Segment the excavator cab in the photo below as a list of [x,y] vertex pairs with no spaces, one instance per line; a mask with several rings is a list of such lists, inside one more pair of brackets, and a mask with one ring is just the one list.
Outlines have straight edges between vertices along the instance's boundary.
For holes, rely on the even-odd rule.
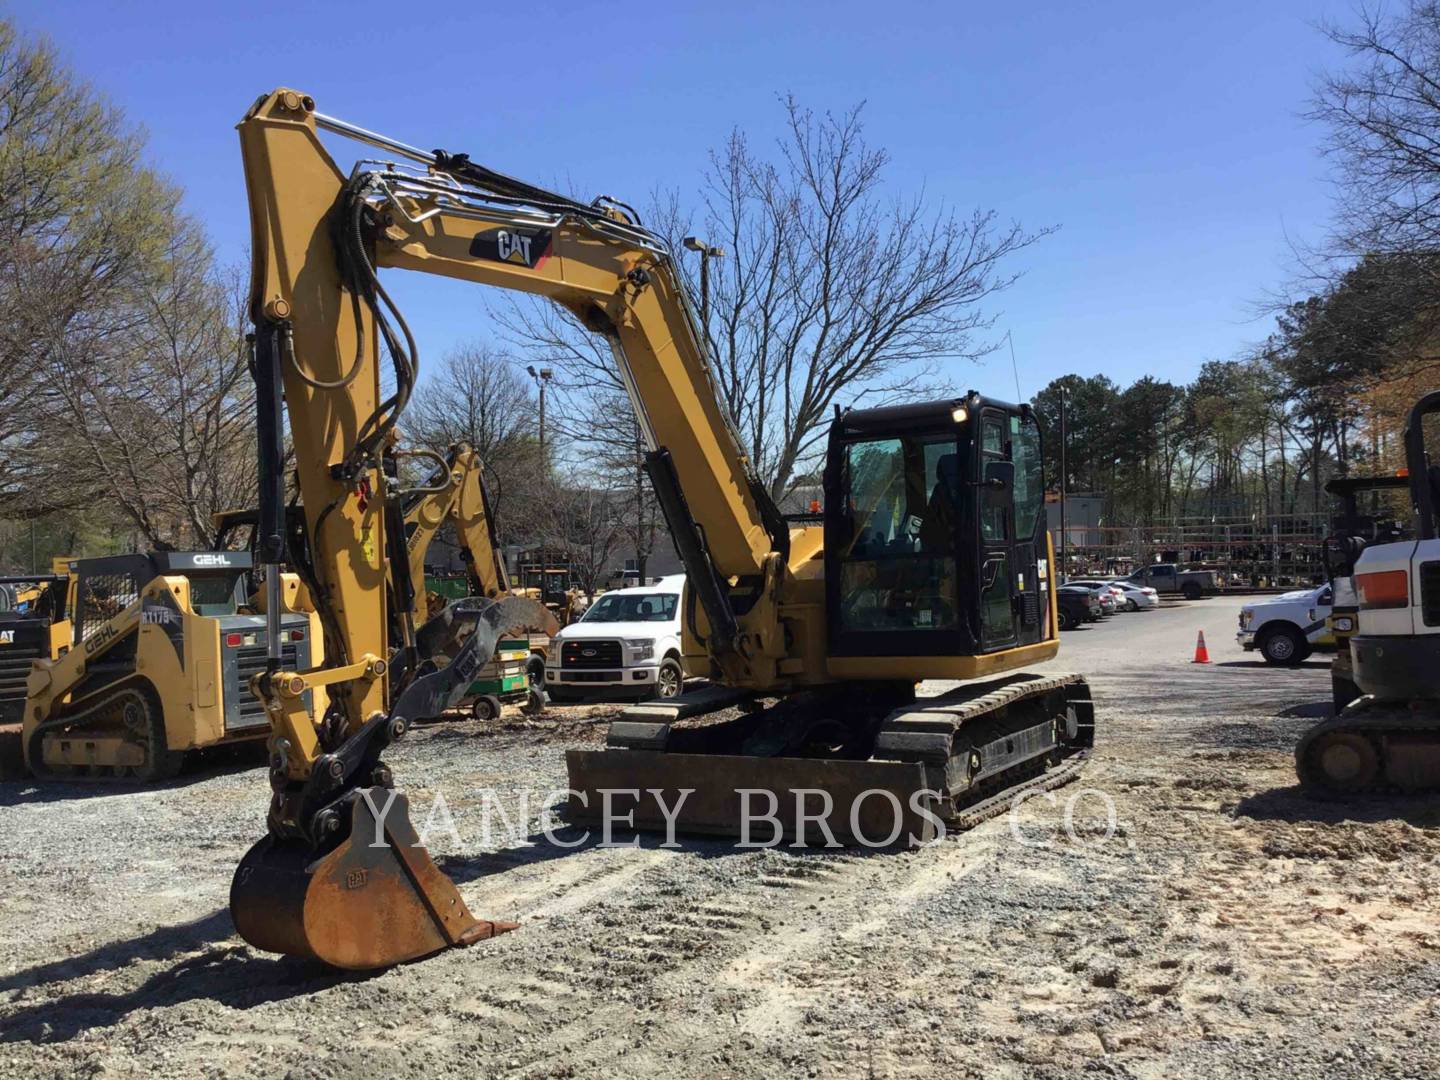
[[962,400],[845,412],[832,425],[825,478],[825,545],[829,647],[831,656],[974,656],[1038,642],[1046,635],[1047,605],[1041,601],[1045,546],[1040,434],[1031,409],[990,400],[973,393]]

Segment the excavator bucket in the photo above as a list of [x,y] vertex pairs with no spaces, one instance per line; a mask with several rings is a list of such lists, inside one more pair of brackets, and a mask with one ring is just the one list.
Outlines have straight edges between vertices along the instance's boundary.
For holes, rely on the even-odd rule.
[[245,940],[261,950],[315,959],[341,969],[374,970],[417,959],[449,947],[467,945],[515,928],[516,924],[475,919],[449,878],[436,867],[414,831],[405,795],[371,787],[353,801],[349,835],[336,848],[317,858],[307,843],[265,837],[246,854],[233,879],[229,903],[237,929]]
[[468,945],[514,928],[515,924],[474,918],[452,881],[436,866],[420,842],[410,818],[407,797],[389,787],[357,785],[354,780],[377,771],[379,744],[366,743],[377,734],[441,715],[463,695],[481,666],[491,658],[500,635],[522,629],[534,613],[528,601],[471,598],[454,603],[418,632],[422,654],[442,665],[417,679],[400,694],[387,717],[374,721],[330,753],[347,768],[342,794],[324,808],[336,827],[323,845],[272,832],[252,847],[236,870],[230,893],[231,916],[242,938],[261,950],[314,959],[342,969],[371,970],[413,960],[452,946]]

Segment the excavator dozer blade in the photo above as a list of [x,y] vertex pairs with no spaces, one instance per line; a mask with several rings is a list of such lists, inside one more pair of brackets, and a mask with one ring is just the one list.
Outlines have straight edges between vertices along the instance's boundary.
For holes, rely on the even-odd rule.
[[615,829],[669,832],[669,814],[676,833],[733,836],[757,845],[801,840],[809,845],[826,845],[832,836],[838,844],[884,847],[921,845],[936,838],[941,824],[934,812],[922,765],[915,763],[665,752],[624,749],[567,751],[570,796],[566,816],[577,825],[602,825],[607,808]]
[[373,787],[354,800],[349,834],[338,846],[317,857],[307,844],[267,836],[254,845],[238,866],[231,886],[230,907],[237,930],[248,943],[261,950],[316,959],[338,968],[356,970],[379,969],[423,957],[449,947],[467,945],[515,928],[515,924],[473,918],[452,881],[437,867],[419,841],[409,817],[407,797],[393,792]]

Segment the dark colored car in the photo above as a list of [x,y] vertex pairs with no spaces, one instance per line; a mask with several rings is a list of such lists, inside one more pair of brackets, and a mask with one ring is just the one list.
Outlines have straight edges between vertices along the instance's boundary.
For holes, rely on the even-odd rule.
[[1100,601],[1092,589],[1075,586],[1062,586],[1057,592],[1057,598],[1060,630],[1069,630],[1074,629],[1088,621],[1098,621],[1102,615]]

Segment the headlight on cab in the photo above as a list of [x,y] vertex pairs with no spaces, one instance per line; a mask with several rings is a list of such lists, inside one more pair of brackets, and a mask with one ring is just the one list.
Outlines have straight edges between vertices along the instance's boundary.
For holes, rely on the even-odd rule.
[[1332,619],[1332,630],[1336,632],[1347,633],[1354,631],[1355,627],[1355,622],[1352,616],[1339,616]]
[[649,660],[654,658],[654,639],[626,639],[626,645],[631,651],[631,659],[637,661]]

